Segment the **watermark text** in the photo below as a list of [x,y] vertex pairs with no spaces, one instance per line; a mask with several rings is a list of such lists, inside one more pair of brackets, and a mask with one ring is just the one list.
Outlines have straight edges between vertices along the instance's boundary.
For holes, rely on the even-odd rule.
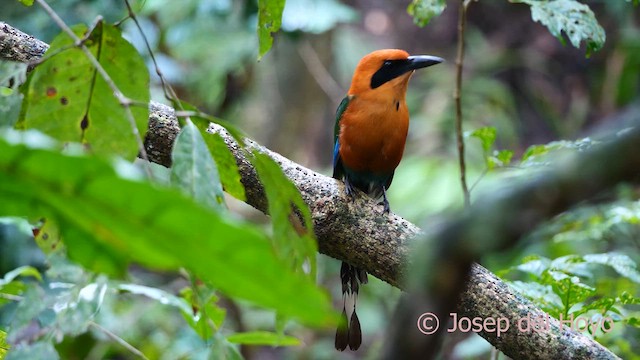
[[[612,318],[608,317],[592,318],[584,316],[578,316],[570,315],[565,318],[561,314],[557,320],[546,314],[533,316],[529,315],[518,319],[515,324],[511,324],[509,318],[503,317],[472,317],[460,316],[456,313],[450,313],[448,319],[444,322],[450,326],[445,330],[449,333],[459,331],[459,332],[494,333],[499,337],[511,329],[522,333],[541,332],[549,332],[552,326],[559,327],[559,330],[569,329],[578,332],[588,332],[592,334],[599,331],[606,333],[610,332],[613,328],[614,323]],[[440,320],[433,312],[426,312],[419,316],[417,322],[417,327],[419,331],[426,335],[434,334],[440,327]]]

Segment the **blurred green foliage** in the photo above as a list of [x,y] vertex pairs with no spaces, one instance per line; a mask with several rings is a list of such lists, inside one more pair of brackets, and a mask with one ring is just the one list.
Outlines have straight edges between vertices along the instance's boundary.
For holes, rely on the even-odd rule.
[[415,23],[420,26],[426,26],[432,18],[439,16],[444,10],[446,6],[446,0],[412,0],[411,4],[408,6],[407,11],[413,18]]

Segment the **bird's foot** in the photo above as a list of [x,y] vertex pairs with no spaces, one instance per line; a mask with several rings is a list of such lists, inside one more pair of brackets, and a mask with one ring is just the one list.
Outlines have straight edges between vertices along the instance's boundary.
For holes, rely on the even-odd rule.
[[345,177],[344,181],[345,187],[345,191],[348,196],[351,197],[352,201],[355,197],[355,189],[351,182]]
[[389,214],[390,212],[390,208],[386,193],[386,189],[383,185],[382,189],[383,191],[383,207],[384,205],[383,213]]

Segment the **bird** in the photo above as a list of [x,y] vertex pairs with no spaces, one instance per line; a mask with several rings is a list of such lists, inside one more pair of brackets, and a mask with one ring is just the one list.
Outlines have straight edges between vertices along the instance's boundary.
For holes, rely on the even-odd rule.
[[[376,200],[382,197],[383,213],[390,213],[390,208],[386,192],[392,182],[395,170],[400,163],[404,150],[409,124],[409,114],[405,99],[409,80],[415,70],[428,67],[443,62],[442,58],[429,55],[411,55],[406,51],[398,49],[384,49],[374,51],[364,56],[356,66],[348,93],[337,108],[334,131],[333,178],[344,181],[346,195],[355,198],[356,188]],[[348,347],[352,350],[357,350],[362,342],[362,337],[360,323],[356,313],[356,303],[360,285],[368,282],[366,271],[358,268],[346,262],[342,262],[340,274],[342,285],[343,307],[335,337],[335,349],[343,351]],[[347,318],[347,297],[353,297],[353,309],[350,319]]]

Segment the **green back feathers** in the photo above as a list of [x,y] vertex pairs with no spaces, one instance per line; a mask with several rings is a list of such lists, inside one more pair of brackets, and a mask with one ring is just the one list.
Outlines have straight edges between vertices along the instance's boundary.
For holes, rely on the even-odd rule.
[[336,117],[334,129],[334,145],[337,143],[340,130],[340,122],[343,114],[347,108],[351,99],[353,98],[353,95],[347,95],[341,102],[337,109],[336,113]]

